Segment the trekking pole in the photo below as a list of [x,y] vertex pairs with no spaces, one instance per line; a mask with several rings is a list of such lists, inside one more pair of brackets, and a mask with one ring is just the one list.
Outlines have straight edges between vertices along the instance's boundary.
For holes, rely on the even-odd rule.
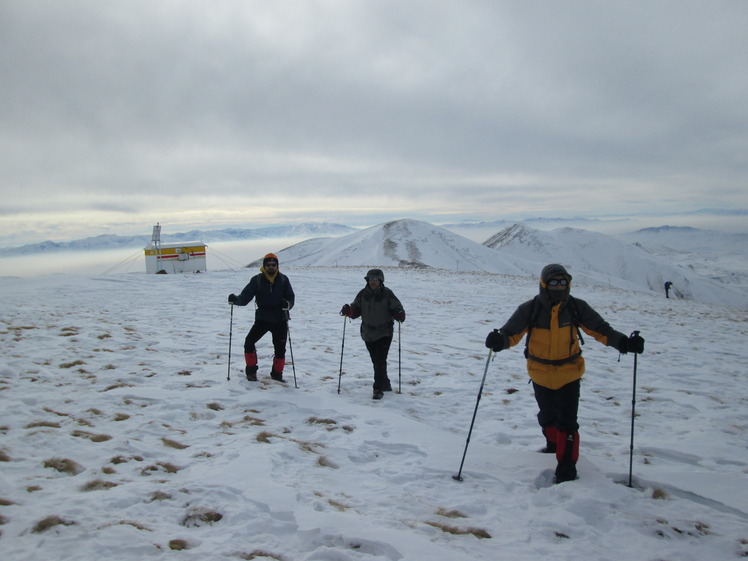
[[289,345],[290,352],[291,356],[291,362],[293,373],[294,381],[294,385],[297,390],[298,388],[295,367],[295,363],[293,353],[292,343],[289,324],[290,316],[288,309],[285,310],[287,322],[287,334]]
[[398,322],[398,394],[401,394],[401,322]]
[[227,380],[230,381],[230,375],[231,353],[232,341],[233,319],[233,313],[234,305],[232,302],[231,307],[230,318],[230,335],[229,342],[228,363]]
[[489,349],[488,357],[486,363],[480,387],[477,398],[475,407],[466,441],[461,463],[458,473],[452,476],[452,478],[458,481],[463,481],[461,474],[464,463],[474,424],[486,377],[490,361],[492,357],[492,349]]
[[347,319],[346,315],[344,317],[343,333],[342,342],[341,355],[340,362],[339,381],[337,393],[340,394],[341,388],[342,371],[343,361],[344,348],[345,338],[345,334]]
[[[629,473],[628,487],[632,487],[633,456],[634,442],[635,405],[636,401],[637,364],[638,353],[634,353],[633,387],[632,394],[631,432],[630,439],[630,450]],[[638,336],[640,332],[638,331],[633,331],[630,337]]]

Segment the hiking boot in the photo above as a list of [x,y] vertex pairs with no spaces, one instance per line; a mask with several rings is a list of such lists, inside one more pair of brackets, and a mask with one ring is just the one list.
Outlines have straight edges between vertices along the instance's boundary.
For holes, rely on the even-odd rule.
[[384,394],[382,390],[374,390],[373,393],[372,399],[375,400],[380,400],[382,399]]
[[556,444],[551,442],[547,441],[546,446],[540,450],[541,453],[548,454],[555,454],[556,452]]
[[574,481],[577,477],[577,472],[575,463],[569,459],[562,459],[558,464],[555,473],[555,483],[560,483],[568,481]]
[[247,366],[245,370],[246,376],[248,381],[256,382],[258,380],[256,374],[257,370],[257,366]]
[[270,375],[273,380],[283,383],[285,383],[285,381],[283,378],[282,373],[280,373],[273,371],[272,370]]

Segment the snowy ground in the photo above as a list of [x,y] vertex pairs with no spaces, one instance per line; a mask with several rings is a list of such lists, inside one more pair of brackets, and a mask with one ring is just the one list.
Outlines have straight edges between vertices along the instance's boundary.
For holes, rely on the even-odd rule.
[[[138,273],[96,277],[62,276],[0,280],[0,397],[4,414],[0,426],[0,548],[3,560],[59,559],[128,561],[155,558],[203,559],[348,560],[673,560],[736,559],[748,557],[748,466],[747,313],[652,295],[576,284],[573,289],[621,331],[640,330],[648,343],[638,362],[633,488],[627,487],[634,359],[586,339],[588,371],[582,388],[579,480],[552,485],[553,457],[537,453],[543,441],[535,421],[535,406],[519,347],[498,354],[490,364],[460,483],[451,478],[459,468],[487,357],[483,338],[537,289],[535,279],[467,273],[386,269],[387,283],[404,302],[409,319],[401,327],[402,391],[371,401],[371,367],[355,321],[346,325],[341,392],[337,394],[344,322],[337,312],[363,285],[361,268],[285,268],[297,293],[297,307],[292,311],[291,335],[298,389],[289,363],[286,387],[267,378],[251,385],[242,374],[242,343],[252,317],[252,307],[234,309],[230,381],[227,377],[230,315],[225,296],[242,288],[252,272],[211,272],[199,275],[148,276]],[[268,335],[259,345],[261,375],[269,374],[272,351]],[[390,353],[390,377],[398,388],[398,337]]]

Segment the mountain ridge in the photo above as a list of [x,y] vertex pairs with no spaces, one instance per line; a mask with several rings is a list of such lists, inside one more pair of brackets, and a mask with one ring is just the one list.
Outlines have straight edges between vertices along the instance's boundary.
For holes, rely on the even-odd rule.
[[[246,229],[236,228],[229,228],[218,230],[193,230],[170,234],[162,232],[161,241],[165,243],[191,241],[213,242],[249,240],[271,238],[287,238],[317,235],[341,235],[355,231],[356,229],[342,224],[326,223],[303,223],[290,225],[280,225]],[[151,235],[122,236],[111,234],[103,234],[66,242],[47,241],[4,249],[3,253],[7,256],[29,255],[33,254],[64,251],[84,251],[144,247],[151,242]]]
[[[647,249],[638,243],[595,232],[567,227],[550,230],[540,230],[518,223],[501,230],[481,244],[429,223],[410,219],[403,219],[382,224],[336,238],[315,238],[298,243],[275,252],[284,266],[341,266],[419,268],[458,270],[536,277],[544,265],[555,261],[566,266],[577,282],[614,287],[626,290],[654,292],[664,291],[664,281],[671,281],[676,298],[737,307],[748,310],[748,295],[729,283],[706,276],[686,266],[673,262],[663,255]],[[259,267],[262,260],[255,260],[246,267]]]

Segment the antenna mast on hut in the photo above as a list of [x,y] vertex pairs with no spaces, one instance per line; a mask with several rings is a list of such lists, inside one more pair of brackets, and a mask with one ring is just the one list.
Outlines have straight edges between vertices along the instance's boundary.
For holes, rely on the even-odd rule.
[[160,237],[161,227],[159,222],[153,228],[152,238],[151,242],[153,246],[156,250],[156,257],[157,271],[159,270],[158,267],[161,254],[161,242]]

